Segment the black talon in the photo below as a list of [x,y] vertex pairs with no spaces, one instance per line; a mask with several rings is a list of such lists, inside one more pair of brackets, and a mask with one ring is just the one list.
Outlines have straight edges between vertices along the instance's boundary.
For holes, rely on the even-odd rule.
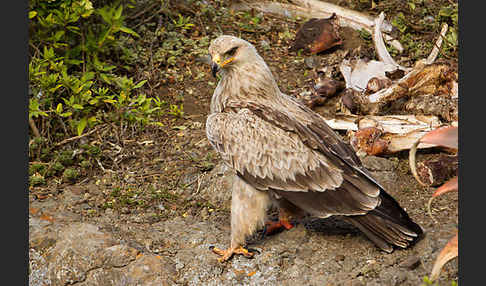
[[263,240],[265,237],[267,229],[267,224],[265,224],[263,230],[262,235],[261,233],[261,238],[259,239]]
[[261,252],[256,249],[249,248],[245,248],[250,252],[257,253],[257,254],[261,254]]

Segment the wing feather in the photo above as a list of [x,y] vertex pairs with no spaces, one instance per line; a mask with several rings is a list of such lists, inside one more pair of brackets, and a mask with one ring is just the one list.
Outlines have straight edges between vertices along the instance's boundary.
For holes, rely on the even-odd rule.
[[334,189],[340,186],[342,182],[342,171],[336,167],[324,156],[306,146],[296,134],[292,134],[261,119],[245,108],[237,113],[215,113],[210,115],[207,120],[207,137],[216,150],[221,154],[222,158],[242,176],[266,189],[270,188],[285,189],[292,191],[324,191],[328,189]]
[[[319,142],[310,137],[304,138],[294,130],[305,130],[306,126],[299,126],[292,128],[282,128],[282,122],[278,125],[261,118],[253,111],[243,107],[237,113],[212,113],[207,120],[206,130],[209,141],[220,154],[224,161],[228,164],[247,182],[259,190],[272,190],[285,197],[311,213],[323,217],[333,214],[344,214],[348,215],[363,214],[372,209],[380,202],[378,187],[370,182],[365,182],[354,174],[351,167],[339,160],[337,164],[319,149]],[[314,144],[316,149],[310,148]]]
[[354,151],[349,144],[344,143],[341,139],[327,124],[322,117],[290,97],[283,94],[287,99],[280,101],[278,107],[274,104],[270,104],[250,102],[228,102],[227,107],[234,110],[248,109],[255,115],[274,126],[297,136],[303,144],[316,151],[328,159],[327,162],[342,170],[345,173],[352,175],[357,178],[356,183],[360,184],[360,189],[364,192],[373,197],[377,197],[383,188],[371,175],[367,169],[362,166],[361,162]]

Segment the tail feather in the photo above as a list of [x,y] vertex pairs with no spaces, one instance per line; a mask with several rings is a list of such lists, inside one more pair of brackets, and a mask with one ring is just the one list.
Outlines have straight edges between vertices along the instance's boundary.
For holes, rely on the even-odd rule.
[[397,246],[402,248],[406,248],[415,243],[423,237],[423,231],[421,227],[410,219],[408,215],[392,197],[382,190],[380,196],[381,200],[381,204],[371,211],[364,215],[348,216],[344,218],[357,227],[371,240],[381,249],[389,253],[393,251],[393,246]]

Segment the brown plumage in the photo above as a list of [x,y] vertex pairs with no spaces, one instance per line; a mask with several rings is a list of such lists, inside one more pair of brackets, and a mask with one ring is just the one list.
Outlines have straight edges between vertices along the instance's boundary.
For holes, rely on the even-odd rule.
[[207,137],[214,148],[218,151],[225,163],[235,170],[236,176],[232,192],[231,223],[231,246],[226,250],[212,249],[222,256],[221,261],[229,259],[234,253],[252,256],[244,247],[245,238],[264,225],[266,211],[273,203],[290,213],[303,212],[321,218],[337,215],[352,223],[362,231],[381,249],[391,253],[394,246],[406,248],[418,239],[423,230],[409,218],[407,214],[392,197],[388,195],[363,166],[353,150],[327,125],[322,117],[295,99],[281,93],[268,67],[252,45],[246,41],[232,36],[220,36],[211,43],[209,50],[213,63],[212,68],[213,74],[220,71],[222,77],[214,92],[206,125]]

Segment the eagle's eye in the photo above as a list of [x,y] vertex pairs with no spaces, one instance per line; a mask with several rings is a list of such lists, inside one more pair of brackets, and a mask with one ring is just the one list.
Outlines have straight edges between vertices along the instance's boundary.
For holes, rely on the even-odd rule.
[[225,53],[227,56],[232,57],[234,56],[238,48],[239,47],[234,47],[232,48]]

